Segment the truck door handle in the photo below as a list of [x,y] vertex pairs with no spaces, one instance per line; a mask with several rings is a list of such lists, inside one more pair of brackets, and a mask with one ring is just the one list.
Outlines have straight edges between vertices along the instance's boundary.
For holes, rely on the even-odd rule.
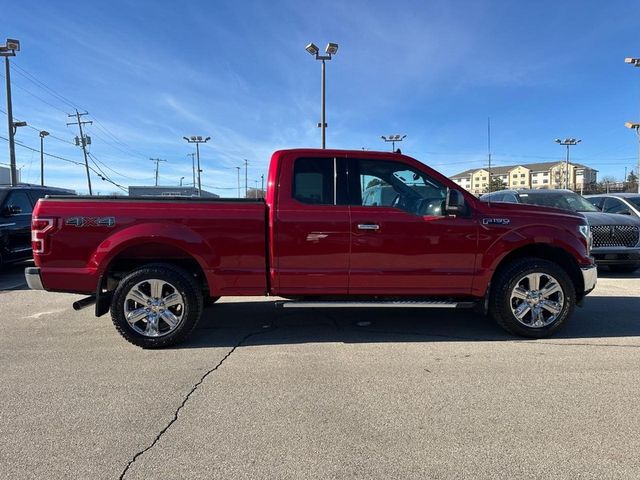
[[379,228],[380,228],[378,224],[358,224],[357,227],[360,230],[379,230]]

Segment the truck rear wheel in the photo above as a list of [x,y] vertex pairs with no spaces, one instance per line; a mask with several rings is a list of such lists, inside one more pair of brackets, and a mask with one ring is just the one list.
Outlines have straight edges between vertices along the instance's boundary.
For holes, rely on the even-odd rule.
[[203,305],[202,293],[193,279],[183,270],[175,266],[163,264],[150,264],[135,270],[122,279],[115,291],[111,306],[112,321],[120,334],[128,341],[143,348],[159,348],[174,345],[184,340],[195,328],[201,316]]
[[575,289],[571,280],[565,271],[557,265],[547,260],[535,258],[523,258],[514,262],[499,273],[491,292],[489,308],[492,316],[500,326],[511,333],[532,338],[542,338],[552,334],[562,327],[574,309],[575,303]]

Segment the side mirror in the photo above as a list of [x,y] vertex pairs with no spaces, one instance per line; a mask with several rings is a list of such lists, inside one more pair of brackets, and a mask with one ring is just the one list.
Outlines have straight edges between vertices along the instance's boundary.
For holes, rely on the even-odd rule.
[[2,211],[3,216],[10,216],[17,215],[22,213],[22,210],[20,206],[12,205],[7,205]]
[[457,190],[453,189],[449,189],[447,192],[445,204],[445,215],[457,215],[461,214],[465,212],[465,203],[463,195]]

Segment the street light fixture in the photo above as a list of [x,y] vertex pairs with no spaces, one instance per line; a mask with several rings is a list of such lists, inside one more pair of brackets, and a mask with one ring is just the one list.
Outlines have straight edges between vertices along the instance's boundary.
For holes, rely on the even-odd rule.
[[634,58],[628,57],[624,59],[625,63],[631,64],[636,67],[640,67],[640,58]]
[[11,91],[10,68],[9,57],[14,56],[16,51],[20,51],[20,44],[19,40],[13,39],[7,39],[4,45],[0,45],[0,57],[5,57],[5,70],[6,88],[7,108],[9,147],[10,167],[11,185],[14,186],[17,184],[17,177],[15,153],[15,143],[14,138],[16,125],[13,121]]
[[394,134],[396,135],[382,136],[381,135],[381,139],[382,139],[386,142],[391,142],[392,144],[392,152],[395,152],[395,144],[396,142],[400,142],[408,135],[402,135]]
[[196,136],[192,136],[188,137],[184,136],[183,138],[189,143],[196,143],[196,150],[198,173],[198,196],[201,196],[201,171],[200,167],[199,148],[199,143],[205,143],[212,138],[210,137]]
[[43,147],[44,137],[48,136],[49,132],[43,130],[39,132],[40,142],[40,157],[41,163],[41,186],[44,186],[44,158]]
[[[638,141],[638,161],[636,169],[637,189],[640,194],[640,123],[630,122],[625,122],[625,127],[631,129],[635,129]],[[625,182],[627,180],[625,177]]]
[[322,62],[321,71],[321,122],[317,124],[321,129],[321,148],[326,149],[326,129],[327,125],[326,120],[326,115],[325,84],[326,84],[325,77],[325,60],[331,60],[332,56],[336,54],[338,49],[338,43],[328,43],[325,49],[326,55],[320,55],[318,47],[314,43],[310,43],[304,48],[307,52]]
[[571,138],[567,138],[563,140],[556,138],[554,142],[560,145],[566,146],[566,156],[565,179],[565,188],[568,189],[569,187],[569,159],[570,155],[569,150],[570,146],[575,146],[582,141],[579,139]]

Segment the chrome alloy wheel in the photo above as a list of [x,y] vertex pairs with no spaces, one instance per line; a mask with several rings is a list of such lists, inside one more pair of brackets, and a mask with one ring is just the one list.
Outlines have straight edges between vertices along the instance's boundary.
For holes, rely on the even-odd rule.
[[522,277],[515,285],[510,296],[510,305],[512,313],[519,323],[530,328],[542,328],[552,324],[558,317],[564,308],[565,298],[563,290],[559,282],[551,275],[544,273],[531,273]]
[[161,337],[170,333],[178,327],[183,320],[185,309],[183,297],[173,285],[160,279],[149,279],[138,283],[131,288],[125,297],[124,306],[124,312],[127,322],[134,331],[146,337]]

